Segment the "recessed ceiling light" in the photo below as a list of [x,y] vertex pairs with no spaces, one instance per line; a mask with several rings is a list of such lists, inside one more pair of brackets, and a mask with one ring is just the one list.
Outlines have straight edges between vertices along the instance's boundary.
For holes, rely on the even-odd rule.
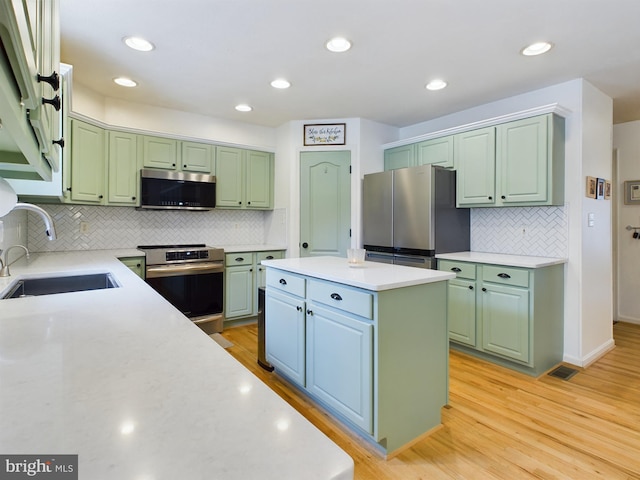
[[253,108],[250,106],[246,104],[240,104],[235,107],[235,109],[238,111],[243,112],[247,112],[252,111]]
[[542,54],[548,52],[552,48],[553,44],[548,42],[537,42],[525,47],[521,50],[521,54],[527,56],[533,56]]
[[448,83],[440,79],[435,79],[428,83],[425,87],[427,89],[433,91],[440,90],[446,87]]
[[351,48],[351,43],[346,39],[342,37],[336,37],[329,40],[326,44],[326,48],[331,51],[339,53],[347,51]]
[[113,80],[115,83],[121,86],[128,87],[136,87],[138,83],[131,79],[124,77],[118,77]]
[[290,82],[285,79],[276,79],[271,82],[271,86],[278,89],[285,89],[290,87],[291,86]]
[[145,52],[153,50],[155,47],[152,43],[143,38],[134,36],[131,36],[123,38],[124,43],[129,47],[136,50]]

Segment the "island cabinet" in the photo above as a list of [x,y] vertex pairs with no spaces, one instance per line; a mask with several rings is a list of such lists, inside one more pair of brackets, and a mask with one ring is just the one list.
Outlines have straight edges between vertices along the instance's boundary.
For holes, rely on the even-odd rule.
[[564,119],[554,114],[547,114],[457,134],[454,140],[454,161],[458,172],[457,181],[457,206],[464,207],[531,206],[564,205]]
[[563,353],[563,292],[564,270],[563,265],[553,265],[537,268],[523,268],[501,265],[473,263],[439,259],[438,270],[455,272],[458,278],[450,281],[448,289],[448,321],[449,337],[454,347],[531,375],[540,375],[562,361]]
[[[393,453],[439,426],[441,422],[440,409],[447,403],[448,347],[446,323],[446,280],[381,290],[369,289],[349,281],[351,272],[347,272],[341,282],[331,279],[332,275],[316,275],[318,270],[286,269],[287,262],[305,261],[310,259],[286,259],[267,262],[266,313],[265,339],[267,360],[274,366],[276,372],[301,388],[316,402],[371,442],[386,455]],[[345,259],[330,257],[313,257],[309,263],[321,269],[348,269]],[[381,272],[381,278],[392,278],[395,273],[422,269],[382,264],[371,266],[365,261],[365,268]]]

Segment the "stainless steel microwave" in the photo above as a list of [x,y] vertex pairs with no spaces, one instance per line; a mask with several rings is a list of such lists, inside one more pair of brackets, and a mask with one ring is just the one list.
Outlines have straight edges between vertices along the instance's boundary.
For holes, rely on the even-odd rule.
[[140,208],[162,210],[166,209],[193,210],[209,210],[215,208],[216,198],[216,176],[205,174],[147,169],[141,169],[141,203]]

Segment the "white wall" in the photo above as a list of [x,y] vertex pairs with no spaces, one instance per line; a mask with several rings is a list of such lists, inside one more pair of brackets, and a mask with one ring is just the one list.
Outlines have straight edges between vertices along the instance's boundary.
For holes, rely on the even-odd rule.
[[[400,138],[405,139],[463,125],[486,120],[547,105],[558,104],[570,112],[565,119],[565,211],[568,221],[568,262],[565,268],[565,301],[564,360],[577,365],[585,365],[612,346],[611,321],[611,244],[606,242],[593,242],[592,238],[600,238],[600,228],[605,228],[610,222],[610,214],[603,200],[597,207],[598,236],[590,237],[594,229],[587,229],[584,199],[585,175],[603,175],[606,179],[611,170],[611,135],[612,101],[585,81],[578,79],[497,101],[430,121],[400,129]],[[583,161],[592,173],[584,173]]]
[[[276,150],[276,178],[275,201],[276,208],[285,208],[288,213],[288,243],[289,249],[287,253],[290,257],[298,257],[300,250],[300,210],[299,206],[300,194],[300,153],[306,151],[349,151],[351,155],[352,174],[351,179],[351,216],[352,234],[351,245],[356,247],[361,245],[361,218],[362,178],[364,174],[383,170],[383,150],[382,145],[398,139],[398,132],[397,128],[364,119],[355,119],[320,119],[293,121],[282,125],[278,130],[278,146]],[[303,146],[303,125],[313,123],[346,123],[346,145],[334,146]]]
[[617,207],[617,218],[614,224],[617,235],[617,279],[618,295],[617,302],[618,320],[640,324],[640,267],[640,240],[632,238],[632,232],[625,229],[627,225],[640,227],[640,205],[624,205],[624,181],[640,180],[640,121],[635,121],[613,126],[613,144],[617,151],[617,181],[613,186],[613,192]]

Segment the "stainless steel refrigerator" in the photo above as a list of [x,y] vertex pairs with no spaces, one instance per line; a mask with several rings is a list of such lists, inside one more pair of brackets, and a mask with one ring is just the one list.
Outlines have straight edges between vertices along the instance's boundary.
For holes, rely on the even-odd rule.
[[469,209],[456,208],[456,171],[430,165],[425,165],[365,175],[363,186],[363,246],[367,251],[366,260],[407,265],[425,268],[436,268],[435,254],[470,250],[470,222]]

